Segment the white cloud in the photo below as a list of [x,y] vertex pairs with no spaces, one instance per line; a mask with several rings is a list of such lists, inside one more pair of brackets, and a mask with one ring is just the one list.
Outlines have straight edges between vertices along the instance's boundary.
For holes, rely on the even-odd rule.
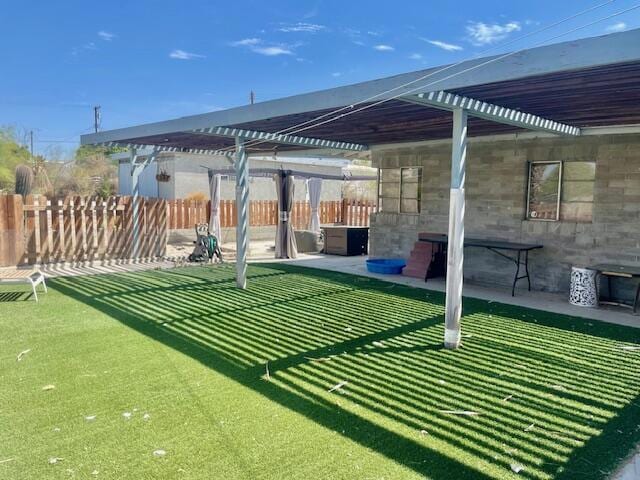
[[389,45],[383,44],[378,44],[380,45],[375,45],[373,48],[378,51],[388,52],[389,51],[393,51],[396,49],[395,48]]
[[623,31],[627,29],[627,24],[624,22],[619,22],[608,26],[605,30],[608,32],[619,32]]
[[424,38],[420,38],[423,40],[437,47],[447,51],[460,51],[464,49],[461,46],[445,42],[438,40],[431,40]]
[[116,36],[116,35],[112,33],[107,31],[102,30],[100,31],[99,31],[97,35],[103,40],[105,41],[109,41],[113,40]]
[[188,60],[190,60],[196,58],[204,58],[205,56],[203,55],[189,52],[179,49],[175,49],[169,53],[169,57],[173,59]]
[[340,72],[333,72],[331,75],[336,78],[342,76],[342,73]]
[[414,53],[409,56],[409,59],[414,60],[419,60],[423,59],[423,56],[419,53]]
[[266,46],[264,47],[256,47],[252,48],[252,51],[259,54],[268,56],[291,55],[294,53],[291,50],[285,47],[279,46]]
[[232,46],[251,46],[260,44],[262,42],[261,39],[257,38],[244,38],[246,39],[239,40],[231,43]]
[[255,53],[267,56],[292,55],[294,54],[294,48],[302,44],[287,45],[283,44],[266,44],[262,39],[256,38],[246,38],[241,40],[233,42],[230,45],[234,47],[246,47]]
[[284,25],[277,30],[283,32],[294,32],[317,33],[327,28],[322,25],[303,22],[299,22],[297,23],[288,25]]
[[513,32],[521,30],[521,22],[513,21],[503,24],[486,24],[482,22],[471,22],[466,28],[469,39],[472,44],[478,46],[489,45],[504,39]]

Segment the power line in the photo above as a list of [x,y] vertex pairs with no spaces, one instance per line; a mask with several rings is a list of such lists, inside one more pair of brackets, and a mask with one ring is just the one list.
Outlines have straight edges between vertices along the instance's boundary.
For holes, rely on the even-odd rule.
[[[279,131],[274,134],[293,134],[323,125],[398,98],[441,82],[519,53],[526,49],[521,49],[495,57],[484,62],[426,84],[420,85],[396,95],[366,105],[358,109],[352,109],[356,105],[368,102],[371,98],[375,98],[412,84],[418,81],[446,70],[465,62],[466,60],[444,67],[405,84],[379,93],[369,98],[348,106],[326,113],[315,118],[286,128]],[[601,22],[640,8],[640,3],[631,7],[593,21],[536,43],[532,48],[546,43]],[[519,41],[527,37],[554,27],[560,24],[601,7],[610,4],[613,0],[609,0],[568,17],[548,26],[518,38],[500,47]],[[268,142],[268,140],[254,140],[246,142],[245,146],[253,146]],[[233,151],[235,147],[225,147],[221,151]],[[333,115],[337,115],[323,121],[316,121]],[[345,113],[337,114],[345,110],[350,110]]]

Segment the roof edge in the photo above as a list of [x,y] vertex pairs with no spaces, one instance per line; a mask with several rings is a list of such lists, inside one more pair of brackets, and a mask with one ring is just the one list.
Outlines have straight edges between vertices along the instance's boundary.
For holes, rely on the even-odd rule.
[[[635,61],[640,61],[640,28],[623,32],[575,40],[518,51],[508,56],[504,54],[466,61],[438,73],[433,73],[448,66],[440,66],[335,88],[307,93],[213,112],[96,133],[80,136],[82,145],[124,140],[218,126],[231,126],[270,118],[352,105],[377,95],[376,99],[391,98],[398,95],[421,93],[438,90],[454,90],[468,87],[541,75]],[[402,85],[431,74],[431,78],[423,80],[428,85],[417,89],[415,85],[397,88]],[[378,94],[395,88],[393,92],[382,95]],[[478,66],[489,61],[493,62],[484,66]]]

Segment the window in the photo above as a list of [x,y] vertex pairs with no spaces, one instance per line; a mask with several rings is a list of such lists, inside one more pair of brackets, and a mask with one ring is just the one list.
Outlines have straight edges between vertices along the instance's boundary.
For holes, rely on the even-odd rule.
[[595,174],[595,162],[565,162],[563,167],[560,217],[562,220],[579,222],[591,222],[593,213]]
[[379,177],[379,210],[383,212],[398,213],[420,213],[421,185],[421,167],[404,167],[393,169],[381,169]]
[[412,167],[410,168],[402,168],[401,171],[400,207],[400,213],[420,213],[421,177],[421,168],[417,167]]
[[527,212],[527,219],[533,220],[554,221],[560,220],[580,222],[588,222],[592,221],[593,203],[593,194],[595,178],[595,162],[531,162],[529,166]]
[[559,220],[561,178],[562,166],[561,162],[531,162],[529,166],[528,200],[527,211],[527,218],[538,220]]

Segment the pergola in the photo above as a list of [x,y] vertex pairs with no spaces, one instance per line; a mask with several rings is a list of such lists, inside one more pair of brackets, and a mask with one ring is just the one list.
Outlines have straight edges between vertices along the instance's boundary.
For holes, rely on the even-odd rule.
[[[174,151],[226,155],[233,161],[236,175],[237,229],[237,286],[246,289],[248,211],[248,156],[268,153],[299,154],[362,153],[377,145],[452,138],[448,264],[446,282],[445,347],[454,348],[460,344],[460,321],[462,306],[466,150],[468,136],[482,136],[531,130],[551,135],[574,136],[594,132],[594,128],[627,125],[640,123],[640,88],[640,29],[627,32],[540,47],[508,55],[473,60],[451,66],[432,69],[210,113],[82,136],[81,144],[102,144],[126,146],[132,150],[132,176],[134,196],[138,194],[137,179],[143,165],[137,161],[136,151],[142,147],[152,147],[154,153],[145,160],[150,162],[158,151]],[[303,125],[304,136],[299,136],[296,127]]]

